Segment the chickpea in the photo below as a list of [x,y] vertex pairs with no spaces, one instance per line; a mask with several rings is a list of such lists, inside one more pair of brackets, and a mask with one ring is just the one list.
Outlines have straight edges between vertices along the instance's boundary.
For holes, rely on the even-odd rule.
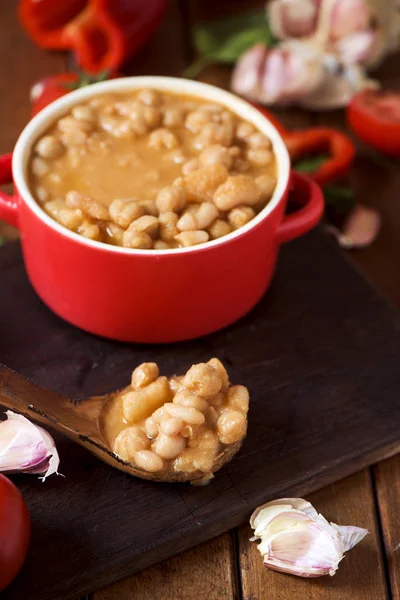
[[154,381],[146,386],[134,391],[128,391],[121,396],[122,400],[123,414],[125,420],[131,423],[138,422],[151,416],[156,421],[157,421],[155,412],[171,399],[172,395],[166,377],[159,377]]
[[117,437],[114,443],[114,452],[123,460],[127,462],[132,462],[134,458],[135,452],[149,448],[150,442],[146,435],[139,426],[131,426],[122,430]]
[[60,157],[64,152],[64,147],[62,143],[54,135],[48,135],[41,138],[35,147],[35,152],[41,157],[47,159],[54,159]]
[[248,160],[252,163],[257,166],[266,166],[271,163],[273,159],[273,155],[271,151],[266,149],[249,149],[246,154]]
[[174,133],[165,128],[160,128],[152,132],[149,136],[149,146],[158,150],[167,149],[171,149],[176,148],[179,144],[178,139]]
[[208,405],[207,400],[194,393],[190,392],[184,388],[176,394],[172,402],[178,404],[185,406],[189,406],[195,408],[201,412],[207,409]]
[[153,452],[149,450],[142,450],[134,453],[134,460],[137,466],[142,469],[148,472],[158,472],[162,470],[164,465],[163,460],[158,455]]
[[181,389],[183,384],[182,384],[184,377],[185,376],[178,376],[174,375],[169,379],[169,383],[171,391],[175,394],[177,394]]
[[229,384],[229,377],[227,372],[222,362],[217,358],[212,358],[207,362],[207,366],[208,365],[215,369],[218,373],[221,379],[222,383],[222,388],[228,388]]
[[195,142],[196,148],[201,149],[214,144],[220,144],[224,146],[230,146],[233,139],[233,126],[227,123],[225,124],[207,123],[202,129],[198,135]]
[[253,219],[256,215],[255,211],[251,207],[247,206],[240,206],[232,209],[228,214],[228,220],[233,229],[238,229],[246,224]]
[[243,175],[239,175],[237,176],[230,176],[226,181],[226,182],[219,186],[214,195],[214,202],[219,209],[225,211],[229,210],[241,204],[252,206],[257,205],[260,201],[261,197],[261,193],[257,185],[251,177]]
[[82,225],[83,219],[83,212],[79,209],[72,209],[66,206],[66,204],[61,199],[57,199],[45,203],[44,207],[47,213],[58,222],[65,227],[69,229],[74,231]]
[[256,178],[255,182],[259,189],[261,193],[261,199],[264,203],[271,199],[276,185],[276,182],[274,178],[267,174],[265,174]]
[[173,212],[166,212],[159,215],[159,233],[161,240],[168,243],[174,241],[175,237],[179,232],[177,228],[177,223],[179,218],[177,214]]
[[164,459],[169,460],[176,458],[183,450],[186,445],[186,441],[184,437],[180,435],[171,436],[160,433],[157,437],[155,441],[152,446],[153,451],[159,456]]
[[188,247],[204,243],[209,240],[209,236],[207,232],[199,230],[192,231],[186,231],[176,235],[174,239],[179,243],[180,247]]
[[84,121],[88,122],[95,123],[97,119],[95,111],[90,106],[84,105],[78,105],[73,108],[71,112],[74,118],[79,121]]
[[215,164],[221,164],[229,170],[232,165],[232,157],[228,149],[221,145],[213,145],[206,148],[200,153],[199,157],[200,165],[204,167]]
[[[76,146],[83,146],[88,139],[88,135],[83,131],[79,129],[72,130],[64,132],[61,136],[61,140],[65,147],[69,149],[71,156],[72,149]],[[75,169],[79,164],[79,157],[78,160],[75,154],[72,163]],[[78,150],[81,152],[81,149]]]
[[211,240],[217,239],[231,233],[232,229],[231,225],[223,219],[216,219],[212,225],[207,229]]
[[107,233],[110,238],[111,238],[110,243],[114,243],[115,245],[122,246],[123,244],[123,239],[124,229],[112,222],[109,222],[107,226]]
[[39,202],[44,203],[48,198],[48,193],[45,187],[41,186],[37,186],[35,189],[35,195]]
[[101,116],[99,119],[99,126],[105,131],[111,135],[117,138],[131,138],[133,135],[132,123],[128,120],[124,120],[116,117],[108,116]]
[[109,213],[111,220],[122,228],[125,229],[135,220],[142,216],[144,212],[143,208],[137,203],[128,199],[114,199],[109,207]]
[[171,212],[181,212],[185,208],[186,204],[186,195],[184,190],[182,187],[174,186],[169,186],[160,190],[157,196],[156,200],[156,204],[157,208],[160,213]]
[[176,127],[184,125],[184,114],[182,109],[176,108],[169,108],[165,109],[163,117],[163,125],[166,127]]
[[92,121],[82,120],[78,120],[71,116],[66,116],[58,121],[57,125],[58,125],[59,130],[65,133],[80,131],[86,133],[90,133],[95,127],[95,123]]
[[84,237],[96,241],[102,241],[103,237],[103,233],[98,225],[88,220],[84,220],[78,229],[78,233]]
[[94,199],[88,195],[80,194],[79,192],[71,190],[66,195],[65,199],[68,206],[76,208],[80,208],[85,214],[94,219],[106,221],[109,220],[109,212],[107,207]]
[[200,164],[198,159],[196,158],[197,159],[192,159],[186,162],[182,167],[182,171],[183,175],[187,175],[193,171],[195,171],[200,168]]
[[152,89],[144,89],[139,91],[136,97],[138,101],[144,104],[151,106],[158,106],[162,104],[162,98],[161,94],[157,91]]
[[37,177],[41,177],[45,175],[49,172],[50,168],[46,161],[39,157],[36,157],[32,159],[31,168],[33,175]]
[[161,406],[156,410],[155,410],[151,416],[152,419],[158,424],[159,424],[164,420],[170,416],[165,411],[163,406]]
[[184,185],[188,201],[200,203],[203,202],[212,202],[214,194],[218,187],[226,181],[228,177],[228,172],[226,168],[220,164],[216,164],[211,166],[200,168],[184,176]]
[[171,249],[171,247],[168,243],[161,240],[155,240],[153,244],[153,249],[158,250],[167,250]]
[[203,397],[206,398],[213,396],[221,390],[223,383],[219,372],[211,365],[203,363],[199,363],[192,366],[187,372],[184,378],[183,383],[184,387],[190,391]]
[[176,435],[180,433],[184,426],[184,422],[182,420],[175,417],[171,417],[161,422],[160,427],[160,431],[164,434],[169,436],[172,435]]
[[195,215],[192,211],[187,211],[187,212],[183,214],[180,218],[177,223],[177,227],[179,231],[192,231],[198,229],[196,216]]
[[246,422],[246,418],[240,411],[228,409],[219,416],[217,423],[217,429],[220,441],[224,444],[232,444],[242,439],[246,432],[247,425]]
[[133,229],[125,231],[123,235],[123,245],[125,248],[140,249],[148,249],[152,248],[153,243],[151,237],[147,234],[143,232],[139,232]]
[[138,200],[138,205],[142,208],[145,215],[156,216],[158,216],[158,210],[156,206],[156,204],[154,200],[140,200],[139,202]]
[[145,387],[157,379],[159,375],[159,371],[158,367],[156,363],[148,362],[150,363],[143,363],[134,369],[133,373],[132,371],[131,385],[133,389],[137,389]]
[[255,132],[255,127],[251,124],[247,122],[241,122],[237,125],[236,132],[236,137],[240,140],[244,140],[249,137],[249,136]]
[[128,228],[127,232],[134,231],[134,232],[147,234],[151,238],[155,238],[158,233],[159,222],[157,218],[149,215],[144,215],[133,221]]
[[247,143],[250,148],[255,150],[264,149],[269,150],[271,147],[271,141],[266,137],[262,133],[256,132],[248,136],[246,140]]
[[187,231],[205,229],[213,223],[218,216],[219,212],[215,205],[210,202],[204,202],[199,206],[195,213],[191,212],[185,213],[179,220],[176,227],[181,231]]
[[155,421],[153,417],[148,417],[145,422],[145,429],[146,433],[149,438],[156,438],[159,432],[159,424]]
[[204,126],[211,122],[211,115],[205,111],[198,110],[194,110],[187,115],[185,122],[185,127],[190,131],[195,134],[200,133]]
[[233,409],[237,410],[244,414],[247,414],[249,407],[249,393],[246,387],[241,385],[236,385],[229,388],[227,392],[226,399]]
[[203,414],[195,408],[173,403],[166,403],[163,408],[172,416],[180,419],[186,423],[190,425],[201,425],[205,422],[205,418]]

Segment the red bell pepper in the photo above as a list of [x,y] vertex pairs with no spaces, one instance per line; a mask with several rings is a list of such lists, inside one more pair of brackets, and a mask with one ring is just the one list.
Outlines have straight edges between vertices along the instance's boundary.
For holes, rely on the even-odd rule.
[[124,60],[139,50],[154,32],[158,26],[165,11],[168,0],[21,0],[19,6],[19,17],[22,25],[33,40],[41,47],[47,49],[72,50],[75,54],[76,62],[85,72],[96,73],[118,69]]
[[[67,94],[71,91],[103,80],[107,78],[105,73],[98,77],[90,77],[83,73],[67,72],[45,77],[37,81],[31,88],[30,97],[32,108],[31,114],[34,116],[49,104],[59,98]],[[110,78],[118,76],[115,72]]]
[[313,180],[322,185],[339,178],[345,174],[349,169],[355,156],[355,148],[353,144],[346,135],[335,129],[324,127],[312,127],[302,130],[288,130],[277,118],[264,108],[257,105],[257,109],[267,117],[277,129],[281,135],[287,147],[292,160],[297,160],[303,156],[327,153],[329,156],[322,165],[309,175]]

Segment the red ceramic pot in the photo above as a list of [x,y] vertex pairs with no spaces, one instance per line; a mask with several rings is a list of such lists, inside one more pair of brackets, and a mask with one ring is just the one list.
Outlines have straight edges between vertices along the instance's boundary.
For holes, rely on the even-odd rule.
[[[274,126],[253,106],[229,93],[209,85],[182,79],[159,77],[134,77],[108,81],[75,91],[49,105],[30,122],[21,134],[13,154],[0,158],[0,184],[14,180],[16,194],[12,197],[0,192],[0,218],[19,228],[27,274],[37,294],[60,317],[89,332],[122,341],[154,343],[179,341],[201,336],[222,328],[242,317],[258,302],[270,285],[280,245],[305,233],[317,223],[323,210],[323,196],[318,186],[302,175],[290,172],[290,161],[284,143]],[[33,144],[55,119],[67,112],[72,105],[105,92],[125,91],[146,87],[199,96],[225,105],[244,119],[252,123],[271,139],[278,164],[278,183],[271,201],[249,224],[220,239],[190,248],[165,251],[124,249],[86,239],[64,228],[49,217],[33,199],[27,181],[27,166]],[[286,217],[285,210],[289,196],[302,207],[296,212]]]

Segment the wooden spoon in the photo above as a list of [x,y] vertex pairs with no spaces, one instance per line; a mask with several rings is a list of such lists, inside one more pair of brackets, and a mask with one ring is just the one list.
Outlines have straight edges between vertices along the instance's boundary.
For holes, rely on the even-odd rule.
[[[104,434],[103,421],[106,407],[114,398],[118,391],[101,396],[91,397],[75,401],[39,386],[30,381],[14,371],[0,364],[0,404],[32,420],[39,422],[60,432],[75,442],[83,446],[107,464],[132,475],[145,479],[168,482],[176,482],[193,481],[204,478],[205,473],[198,471],[191,474],[167,472],[150,473],[120,459],[112,451]],[[217,471],[234,456],[241,446],[242,440],[226,447],[216,459],[211,472]]]

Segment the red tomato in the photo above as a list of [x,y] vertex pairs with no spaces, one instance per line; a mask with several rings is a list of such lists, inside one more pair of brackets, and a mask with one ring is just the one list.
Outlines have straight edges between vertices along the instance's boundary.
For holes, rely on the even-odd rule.
[[41,79],[35,83],[31,89],[32,117],[49,104],[59,98],[65,95],[74,89],[80,88],[90,84],[105,80],[107,78],[114,78],[119,76],[118,72],[107,76],[105,73],[93,77],[88,76],[83,73],[73,73],[68,72],[46,77]]
[[382,152],[394,157],[400,157],[400,92],[388,91],[365,91],[353,97],[347,109],[347,116],[349,125],[354,132],[361,140]]
[[0,591],[6,588],[14,579],[22,567],[28,549],[30,534],[30,525],[29,512],[21,494],[11,481],[2,475],[0,475]]

